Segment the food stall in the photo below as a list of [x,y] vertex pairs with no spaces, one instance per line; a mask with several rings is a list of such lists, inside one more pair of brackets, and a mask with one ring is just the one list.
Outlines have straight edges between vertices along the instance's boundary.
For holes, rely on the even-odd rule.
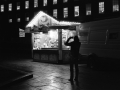
[[58,21],[45,13],[41,11],[26,25],[25,33],[31,33],[32,35],[31,34],[32,48],[33,61],[45,62],[54,63],[68,63],[69,61],[69,54],[70,48],[69,46],[65,46],[64,43],[69,37],[74,35],[74,34],[78,33],[79,29],[79,27],[80,23],[70,22],[62,21]]

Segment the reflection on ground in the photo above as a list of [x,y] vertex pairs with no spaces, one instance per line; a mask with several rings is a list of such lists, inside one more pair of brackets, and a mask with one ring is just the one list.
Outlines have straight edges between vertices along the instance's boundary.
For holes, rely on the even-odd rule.
[[[70,74],[69,69],[69,65],[59,65],[43,63],[38,62],[34,62],[31,60],[19,60],[15,61],[8,61],[1,63],[1,64],[5,66],[9,66],[9,67],[18,69],[32,72],[33,74],[33,78],[25,81],[17,85],[14,85],[3,90],[120,90],[120,86],[119,88],[120,82],[120,72],[118,71],[103,71],[93,70],[86,67],[85,65],[79,64],[79,82],[74,82],[72,83],[68,81]],[[2,90],[1,88],[0,90]]]
[[22,84],[12,86],[8,88],[5,89],[7,90],[80,90],[77,88],[79,87],[75,85],[77,84],[72,85],[70,81],[68,81],[69,77],[69,67],[68,65],[64,66],[66,65],[59,65],[47,64],[43,63],[33,62],[29,60],[27,61],[21,61],[5,62],[6,67],[7,66],[11,66],[10,67],[19,69],[29,71],[33,73],[33,78],[25,81],[25,82],[20,83]]

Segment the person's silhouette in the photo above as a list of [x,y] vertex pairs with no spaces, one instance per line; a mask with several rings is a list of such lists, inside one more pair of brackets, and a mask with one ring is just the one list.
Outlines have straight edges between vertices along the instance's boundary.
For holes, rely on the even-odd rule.
[[[75,67],[75,76],[74,80],[77,81],[78,81],[78,72],[79,74],[78,64],[79,50],[81,45],[81,41],[80,43],[79,40],[78,36],[74,36],[74,37],[69,37],[67,41],[65,43],[66,46],[71,46],[70,54],[71,52],[70,57],[71,55],[70,62],[70,79],[68,79],[72,82],[73,81],[74,73],[74,65]],[[75,40],[73,42],[69,42],[70,39],[74,38],[73,39]]]

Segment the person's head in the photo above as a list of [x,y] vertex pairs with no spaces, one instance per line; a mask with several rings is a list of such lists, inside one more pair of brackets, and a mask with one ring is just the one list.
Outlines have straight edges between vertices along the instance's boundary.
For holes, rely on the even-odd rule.
[[75,42],[79,42],[79,39],[77,35],[75,37],[74,35],[74,40]]

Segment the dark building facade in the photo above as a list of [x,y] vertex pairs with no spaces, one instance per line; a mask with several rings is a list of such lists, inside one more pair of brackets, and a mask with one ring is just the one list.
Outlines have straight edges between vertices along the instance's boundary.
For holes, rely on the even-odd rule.
[[[29,50],[31,49],[30,42],[31,44],[30,35],[26,35],[26,37],[24,38],[20,38],[19,35],[19,28],[20,28],[24,29],[26,24],[41,10],[52,16],[58,20],[62,20],[80,22],[82,23],[95,21],[97,20],[101,20],[105,19],[118,17],[120,16],[120,12],[119,8],[120,2],[119,0],[0,0],[0,16],[1,34],[1,42],[9,44],[7,43],[17,44],[15,45],[11,45],[14,47],[20,47],[23,48],[22,45],[26,48],[26,46],[28,47],[29,45]],[[10,45],[7,45],[11,47],[8,48],[12,47]],[[18,46],[17,45],[18,44]]]
[[119,0],[1,0],[0,3],[0,13],[2,24],[4,20],[4,22],[10,24],[10,26],[17,26],[23,28],[24,28],[27,23],[35,16],[35,14],[41,10],[45,11],[47,13],[55,18],[59,20],[76,21],[83,23],[83,22],[87,22],[91,21],[104,19],[108,18],[119,17],[119,4],[120,4]]

